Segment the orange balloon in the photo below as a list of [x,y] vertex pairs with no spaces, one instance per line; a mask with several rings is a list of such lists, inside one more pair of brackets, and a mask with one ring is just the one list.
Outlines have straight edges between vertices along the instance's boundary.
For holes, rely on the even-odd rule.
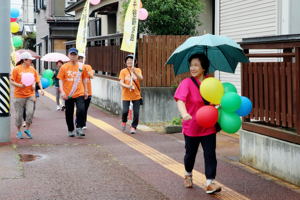
[[140,1],[140,8],[144,7],[143,6],[142,1]]

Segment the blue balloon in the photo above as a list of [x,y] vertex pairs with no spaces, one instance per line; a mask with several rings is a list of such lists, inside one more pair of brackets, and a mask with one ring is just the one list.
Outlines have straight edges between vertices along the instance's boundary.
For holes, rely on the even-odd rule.
[[43,89],[44,89],[50,86],[50,83],[48,79],[46,78],[41,78],[41,82]]
[[13,18],[18,18],[20,14],[19,10],[16,8],[11,8],[10,13],[10,17]]
[[238,115],[243,117],[251,113],[252,109],[252,103],[250,99],[246,97],[242,96],[240,97],[242,102],[240,107],[236,112]]

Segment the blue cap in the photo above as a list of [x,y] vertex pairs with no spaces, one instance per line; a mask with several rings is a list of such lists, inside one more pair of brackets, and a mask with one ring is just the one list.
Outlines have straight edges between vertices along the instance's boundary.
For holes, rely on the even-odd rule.
[[75,48],[70,48],[68,51],[69,54],[74,53],[76,53],[78,56],[78,50]]

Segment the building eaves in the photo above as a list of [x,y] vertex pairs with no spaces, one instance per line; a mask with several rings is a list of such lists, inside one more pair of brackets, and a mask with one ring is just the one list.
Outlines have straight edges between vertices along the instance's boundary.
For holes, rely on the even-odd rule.
[[81,0],[77,1],[77,2],[72,4],[69,6],[65,8],[65,12],[71,12],[76,10],[76,8],[77,8],[83,4],[86,0]]

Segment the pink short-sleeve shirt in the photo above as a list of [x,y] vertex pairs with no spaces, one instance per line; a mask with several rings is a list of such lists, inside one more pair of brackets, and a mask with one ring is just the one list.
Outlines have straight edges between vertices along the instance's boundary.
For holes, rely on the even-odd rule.
[[[205,136],[216,133],[216,131],[215,127],[207,128],[202,127],[197,124],[196,119],[196,113],[198,109],[205,105],[199,90],[195,84],[191,79],[192,78],[186,78],[181,82],[176,91],[174,97],[176,101],[180,100],[184,102],[188,113],[192,116],[192,120],[183,121],[182,125],[183,127],[183,134],[193,137]],[[197,80],[200,86],[201,83]]]

